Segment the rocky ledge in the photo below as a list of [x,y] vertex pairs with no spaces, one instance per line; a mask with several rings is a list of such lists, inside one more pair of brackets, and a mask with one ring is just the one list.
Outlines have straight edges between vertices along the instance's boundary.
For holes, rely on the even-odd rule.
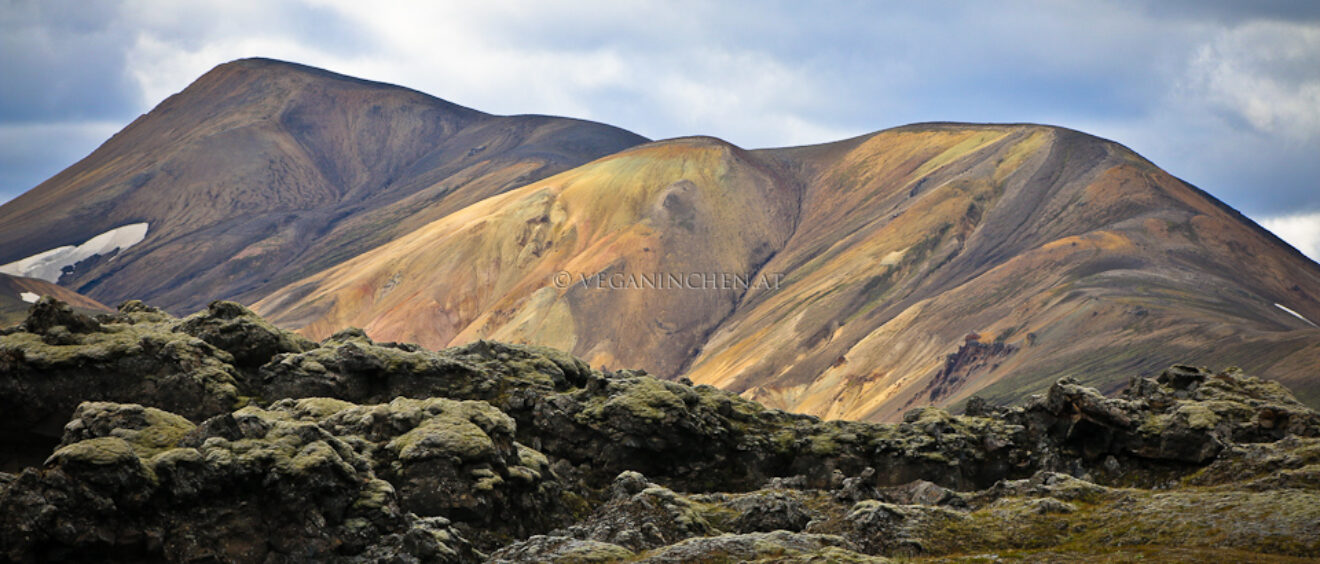
[[888,559],[1053,561],[1086,559],[1291,561],[1320,553],[1320,417],[1278,384],[1238,373],[1175,365],[1155,378],[1134,378],[1119,397],[1107,397],[1066,379],[1020,406],[991,406],[974,398],[961,416],[931,407],[913,410],[897,425],[834,421],[776,411],[708,386],[659,380],[637,371],[601,372],[558,350],[485,341],[441,351],[373,340],[350,328],[318,344],[274,327],[237,303],[221,302],[182,320],[135,301],[93,319],[46,298],[21,325],[0,334],[0,558],[13,561],[436,562],[882,562]]

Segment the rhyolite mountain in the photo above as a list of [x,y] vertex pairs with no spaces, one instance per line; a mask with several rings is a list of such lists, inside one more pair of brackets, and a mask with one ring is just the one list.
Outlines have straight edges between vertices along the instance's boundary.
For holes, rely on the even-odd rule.
[[[975,392],[1003,403],[1043,390],[1055,378],[1069,374],[1112,393],[1124,382],[1120,375],[1150,371],[1180,360],[1216,366],[1237,365],[1282,381],[1315,403],[1320,331],[1303,318],[1320,320],[1320,268],[1245,218],[1117,144],[1064,129],[1036,126],[926,124],[900,128],[832,145],[750,152],[707,137],[663,141],[635,147],[474,205],[265,297],[254,306],[276,322],[320,339],[344,324],[364,327],[373,336],[440,347],[486,338],[543,344],[571,350],[595,365],[644,368],[656,374],[715,385],[780,408],[848,419],[891,419],[914,406],[956,404]],[[640,275],[651,273],[738,273],[775,276],[776,287],[602,289],[593,273]],[[567,288],[553,283],[568,272]]]
[[[105,302],[140,297],[182,314],[220,297],[242,300],[279,325],[319,340],[350,324],[377,338],[439,348],[489,338],[559,347],[599,367],[644,369],[658,376],[711,384],[776,407],[836,418],[891,420],[914,406],[959,404],[975,393],[999,404],[1019,400],[1064,376],[1115,393],[1132,374],[1153,374],[1175,362],[1230,366],[1283,382],[1311,405],[1319,405],[1320,267],[1235,211],[1116,143],[1062,128],[1035,125],[915,124],[820,146],[749,151],[709,137],[650,142],[609,126],[556,118],[487,116],[411,91],[273,61],[247,60],[222,65],[127,128],[91,156],[0,209],[0,262],[11,261],[133,222],[151,223],[147,239],[111,258],[74,267],[60,282]],[[597,275],[623,280],[694,273],[774,280],[774,285],[618,289],[599,288]]]

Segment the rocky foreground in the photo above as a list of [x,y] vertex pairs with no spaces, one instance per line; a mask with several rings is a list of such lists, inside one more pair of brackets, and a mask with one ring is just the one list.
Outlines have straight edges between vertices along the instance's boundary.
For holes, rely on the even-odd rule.
[[344,330],[318,344],[274,327],[236,303],[221,302],[182,320],[135,301],[92,319],[44,298],[22,325],[0,332],[0,558],[21,562],[51,561],[728,562],[861,562],[1017,558],[1036,560],[1300,561],[1320,553],[1320,417],[1279,385],[1240,374],[1176,366],[1153,378],[1134,378],[1122,396],[1110,399],[1066,379],[1015,408],[970,401],[963,416],[930,407],[909,412],[898,425],[831,421],[769,409],[713,387],[659,380],[635,371],[601,372],[558,350],[485,342],[434,352],[406,344],[372,342],[361,330]]

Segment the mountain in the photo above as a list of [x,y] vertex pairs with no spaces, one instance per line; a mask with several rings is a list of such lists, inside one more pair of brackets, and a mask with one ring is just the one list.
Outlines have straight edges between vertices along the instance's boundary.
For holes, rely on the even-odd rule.
[[112,308],[65,288],[43,280],[0,273],[0,327],[7,327],[16,324],[26,318],[32,305],[44,296],[51,296],[72,306],[75,310],[87,314],[114,312]]
[[0,208],[0,265],[87,240],[126,225],[147,224],[146,239],[109,257],[77,258],[60,280],[61,284],[108,303],[142,297],[176,312],[193,311],[220,297],[254,298],[492,195],[645,141],[641,137],[613,127],[579,120],[539,116],[493,116],[399,87],[356,79],[305,66],[264,59],[244,59],[219,66],[126,127],[89,156]]
[[490,339],[559,347],[601,368],[642,368],[660,377],[714,385],[774,407],[834,418],[892,420],[923,404],[959,408],[975,394],[1000,405],[1043,391],[1062,375],[1113,394],[1134,374],[1151,375],[1176,361],[1241,369],[1288,384],[1309,405],[1320,405],[1320,267],[1235,211],[1116,143],[1063,128],[1026,124],[915,124],[817,146],[747,150],[708,136],[651,141],[607,125],[543,116],[491,116],[409,90],[283,62],[252,59],[223,64],[125,129],[84,160],[0,208],[0,265],[58,276],[60,284],[106,302],[139,297],[184,314],[222,297],[247,303],[278,324],[319,340],[350,324],[374,337],[440,348]]
[[[362,326],[374,337],[443,347],[489,338],[562,347],[601,367],[641,367],[668,379],[682,376],[743,394],[771,406],[836,418],[890,420],[916,405],[957,405],[975,393],[1002,404],[1042,390],[1064,374],[1113,393],[1124,383],[1123,374],[1148,373],[1180,359],[1215,366],[1235,365],[1287,383],[1312,405],[1320,401],[1314,366],[1320,365],[1320,331],[1307,319],[1320,319],[1320,267],[1239,214],[1115,143],[1060,128],[1029,125],[918,124],[828,145],[749,152],[708,137],[645,144],[478,203],[342,264],[282,288],[254,305],[274,321],[320,339],[344,324]],[[626,288],[655,274],[744,275],[750,284]]]

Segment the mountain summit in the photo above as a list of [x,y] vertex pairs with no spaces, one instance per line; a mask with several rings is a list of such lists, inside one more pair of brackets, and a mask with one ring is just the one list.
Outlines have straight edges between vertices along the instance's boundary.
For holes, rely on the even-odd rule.
[[0,209],[0,262],[14,261],[130,224],[149,223],[146,238],[128,249],[70,266],[60,282],[105,302],[141,297],[183,313],[220,297],[244,301],[278,324],[319,340],[346,325],[362,326],[374,339],[409,341],[437,349],[487,338],[556,346],[606,368],[635,368],[731,390],[771,406],[836,418],[891,420],[915,406],[957,406],[974,395],[1005,404],[1042,391],[1061,376],[1114,393],[1134,374],[1151,375],[1175,362],[1229,366],[1284,382],[1310,405],[1320,404],[1315,368],[1320,358],[1320,267],[1235,211],[1116,143],[1067,129],[1029,124],[915,124],[824,145],[749,151],[706,136],[652,142],[610,126],[560,118],[491,116],[408,90],[271,60],[244,60],[220,66],[124,130],[87,158]]

